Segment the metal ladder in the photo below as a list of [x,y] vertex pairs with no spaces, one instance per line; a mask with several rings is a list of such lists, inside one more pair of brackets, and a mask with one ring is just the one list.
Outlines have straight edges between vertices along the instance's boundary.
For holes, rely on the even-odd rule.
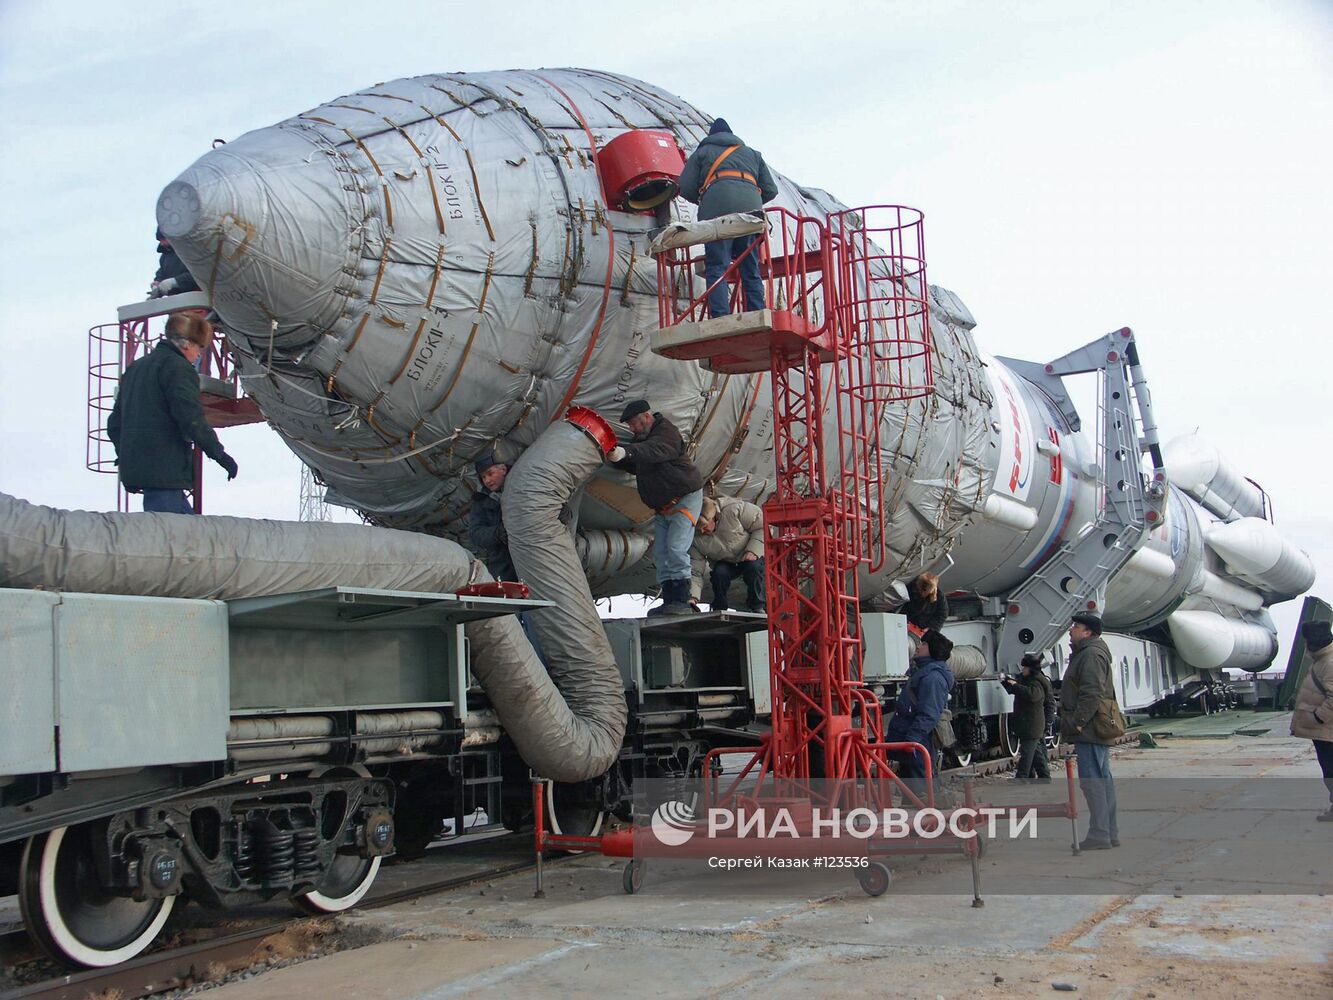
[[[998,359],[1049,394],[1075,431],[1082,423],[1061,379],[1066,376],[1093,373],[1100,375],[1098,509],[1093,524],[1074,539],[1064,542],[1043,566],[1008,595],[995,660],[1002,668],[1015,666],[1025,651],[1046,651],[1055,645],[1075,614],[1083,610],[1101,614],[1106,583],[1125,565],[1148,532],[1161,523],[1169,494],[1150,397],[1140,365],[1132,331],[1124,327],[1045,365],[1004,358]],[[1152,478],[1143,476],[1140,457],[1146,452],[1152,457]]]

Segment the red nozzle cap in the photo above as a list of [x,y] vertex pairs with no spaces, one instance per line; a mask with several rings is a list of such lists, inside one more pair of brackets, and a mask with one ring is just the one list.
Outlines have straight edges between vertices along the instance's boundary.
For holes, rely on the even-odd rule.
[[604,458],[617,444],[616,434],[610,424],[593,409],[582,406],[572,406],[567,412],[564,419],[583,431],[599,449]]

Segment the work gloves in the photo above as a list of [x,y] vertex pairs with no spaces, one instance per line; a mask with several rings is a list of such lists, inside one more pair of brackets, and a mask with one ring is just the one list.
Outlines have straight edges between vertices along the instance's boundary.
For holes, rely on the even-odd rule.
[[608,452],[606,456],[606,461],[613,463],[621,461],[626,457],[626,450],[622,447],[617,445]]
[[235,460],[228,454],[224,451],[218,459],[218,463],[227,473],[229,482],[237,477],[238,471],[238,466]]

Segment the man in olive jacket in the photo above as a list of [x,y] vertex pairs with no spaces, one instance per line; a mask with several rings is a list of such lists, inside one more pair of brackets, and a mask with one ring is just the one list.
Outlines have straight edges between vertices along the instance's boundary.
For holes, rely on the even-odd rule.
[[1074,615],[1069,632],[1073,650],[1060,690],[1060,717],[1063,737],[1075,745],[1080,786],[1088,803],[1089,825],[1087,837],[1079,846],[1080,850],[1099,850],[1119,846],[1115,788],[1110,766],[1110,742],[1095,735],[1093,721],[1102,702],[1116,698],[1112,677],[1112,655],[1105,641],[1101,638],[1102,624],[1100,616],[1085,612]]
[[679,430],[659,412],[653,412],[647,400],[636,400],[626,406],[620,418],[634,434],[632,442],[613,448],[606,458],[612,465],[635,474],[640,500],[656,513],[654,557],[658,582],[662,590],[663,604],[650,610],[649,615],[690,613],[693,609],[689,603],[691,567],[689,554],[702,504],[702,476],[686,456],[686,448]]
[[[763,205],[777,197],[778,189],[761,153],[745,145],[723,118],[714,121],[707,136],[687,160],[679,179],[680,193],[687,200],[699,206],[698,219],[702,221],[730,214],[762,211]],[[719,281],[729,265],[744,254],[759,237],[754,234],[705,244],[705,275],[710,292],[708,301],[710,317],[726,316],[730,311],[728,282]],[[764,287],[760,278],[756,250],[744,256],[739,267],[746,311],[762,310],[765,305]]]
[[701,596],[703,571],[711,562],[712,610],[729,609],[728,593],[735,577],[740,576],[746,584],[746,611],[761,613],[765,611],[764,574],[765,570],[764,551],[765,534],[762,508],[736,497],[719,496],[715,499],[705,499],[695,533],[692,551],[692,597]]
[[1041,655],[1029,652],[1022,657],[1019,677],[1004,675],[1000,682],[1014,698],[1011,720],[1013,730],[1020,740],[1019,756],[1013,781],[1023,782],[1033,780],[1048,784],[1051,779],[1045,744],[1046,726],[1046,700],[1052,689],[1050,680],[1045,676]]
[[130,364],[122,376],[107,427],[108,437],[116,449],[120,480],[128,492],[143,494],[144,512],[195,514],[184,493],[194,487],[193,444],[226,470],[230,481],[237,476],[238,465],[224,450],[213,428],[206,423],[200,397],[200,383],[196,368],[212,341],[212,325],[194,313],[177,313],[168,319],[166,334],[153,351]]

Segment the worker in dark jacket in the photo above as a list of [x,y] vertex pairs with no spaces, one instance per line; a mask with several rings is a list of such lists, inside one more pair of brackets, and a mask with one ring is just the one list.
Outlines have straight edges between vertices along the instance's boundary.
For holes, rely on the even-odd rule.
[[[733,133],[725,120],[718,117],[713,123],[709,133],[686,162],[679,179],[681,196],[699,206],[698,219],[705,220],[736,213],[761,212],[763,205],[777,197],[778,189],[761,153],[747,146]],[[717,317],[729,314],[729,284],[721,278],[733,261],[744,256],[738,268],[745,298],[745,312],[765,308],[764,288],[759,274],[757,249],[746,254],[759,235],[752,234],[732,239],[724,239],[705,244],[705,274],[710,291],[708,300],[710,316]]]
[[1069,632],[1073,650],[1060,690],[1060,715],[1063,738],[1075,745],[1080,785],[1088,804],[1089,818],[1088,836],[1079,844],[1080,850],[1096,850],[1119,846],[1115,788],[1110,766],[1110,747],[1108,741],[1098,736],[1092,723],[1104,701],[1114,702],[1116,698],[1112,677],[1113,658],[1105,640],[1101,639],[1102,625],[1099,615],[1083,612],[1073,616]]
[[940,592],[938,576],[927,572],[919,575],[912,581],[909,588],[910,594],[908,601],[897,610],[908,618],[908,623],[924,630],[942,628],[949,614],[949,605],[946,597]]
[[[921,744],[934,757],[932,734],[947,707],[955,679],[947,664],[954,644],[939,631],[910,629],[916,639],[915,654],[904,686],[897,696],[893,714],[886,729],[885,738],[887,742],[907,742]],[[897,762],[897,770],[904,780],[924,801],[925,783],[924,763],[917,752],[895,751],[892,755]]]
[[116,450],[120,481],[128,492],[143,493],[143,511],[188,514],[194,513],[184,494],[195,486],[192,443],[227,471],[229,481],[239,472],[236,462],[228,455],[204,417],[197,368],[212,342],[212,325],[194,313],[178,313],[169,317],[165,336],[151,353],[131,363],[123,373],[107,427],[108,436]]
[[159,266],[153,280],[148,297],[153,298],[199,290],[199,286],[177,254],[170,241],[159,228],[156,233],[160,258]]
[[660,413],[654,413],[646,400],[636,400],[626,406],[620,418],[634,434],[631,442],[614,448],[607,456],[611,464],[636,475],[638,493],[643,502],[655,512],[655,557],[657,580],[662,590],[663,604],[650,610],[648,614],[684,614],[695,610],[690,604],[691,570],[690,551],[694,538],[694,529],[702,507],[702,477],[687,457],[683,439],[678,429]]
[[469,539],[481,556],[493,578],[499,581],[519,581],[509,552],[508,537],[503,524],[500,497],[508,469],[506,464],[497,460],[493,452],[487,451],[475,461],[474,466],[481,488],[473,493],[468,518]]
[[1045,740],[1047,726],[1046,703],[1052,692],[1052,685],[1042,669],[1042,659],[1039,654],[1027,653],[1021,659],[1020,673],[1017,677],[1001,676],[1001,683],[1014,699],[1010,723],[1019,739],[1019,756],[1013,781],[1024,782],[1033,780],[1048,784],[1051,780]]

